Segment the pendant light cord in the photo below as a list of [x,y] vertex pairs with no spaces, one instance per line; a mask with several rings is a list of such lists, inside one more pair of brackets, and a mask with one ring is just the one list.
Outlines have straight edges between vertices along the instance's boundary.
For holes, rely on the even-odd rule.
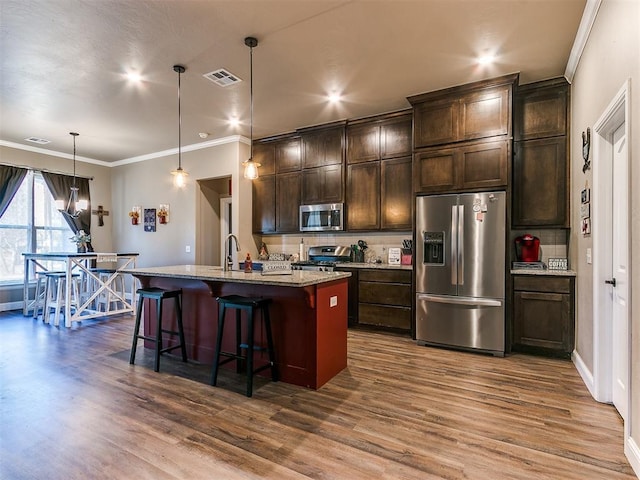
[[181,72],[178,68],[178,112],[179,120],[178,143],[178,151],[179,165],[178,170],[181,170],[181,129],[182,125],[181,112]]
[[250,49],[250,141],[251,139],[250,146],[250,158],[253,159],[253,45]]

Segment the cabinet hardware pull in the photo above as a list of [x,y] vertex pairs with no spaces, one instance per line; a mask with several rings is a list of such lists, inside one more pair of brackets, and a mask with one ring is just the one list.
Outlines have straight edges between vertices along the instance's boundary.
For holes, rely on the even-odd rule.
[[612,285],[614,288],[616,285],[616,279],[614,278],[610,280],[605,280],[605,283],[608,284]]

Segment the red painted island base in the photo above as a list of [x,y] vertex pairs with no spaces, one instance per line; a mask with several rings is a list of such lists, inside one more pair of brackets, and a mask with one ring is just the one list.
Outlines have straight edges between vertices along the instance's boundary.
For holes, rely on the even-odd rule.
[[[318,389],[347,366],[347,280],[343,279],[306,287],[291,287],[222,282],[136,275],[143,287],[151,286],[170,289],[179,288],[183,289],[183,321],[189,359],[209,364],[213,363],[217,327],[218,305],[214,297],[234,294],[273,298],[270,308],[273,336],[280,381],[311,388]],[[235,322],[227,316],[222,350],[235,351]],[[155,335],[155,308],[154,303],[146,303],[144,309],[144,327],[146,335]],[[256,322],[255,341],[257,345],[266,346],[266,337],[260,317]],[[255,365],[267,360],[266,352],[256,352]],[[172,315],[173,309],[168,303],[162,315]],[[145,341],[145,347],[153,348],[152,343]],[[234,368],[235,363],[231,362],[224,367]],[[267,376],[271,375],[268,370],[260,374]],[[226,315],[236,315],[233,311]],[[175,331],[175,318],[172,327]]]

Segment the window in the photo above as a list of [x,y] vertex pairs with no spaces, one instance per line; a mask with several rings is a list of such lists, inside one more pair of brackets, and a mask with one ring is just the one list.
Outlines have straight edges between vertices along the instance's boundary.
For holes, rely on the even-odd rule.
[[[40,172],[29,171],[23,182],[5,213],[0,220],[0,284],[22,283],[24,276],[24,265],[23,252],[37,253],[44,252],[72,252],[76,249],[75,245],[70,239],[73,232],[61,214],[55,207],[54,200]],[[50,268],[50,264],[45,267]]]

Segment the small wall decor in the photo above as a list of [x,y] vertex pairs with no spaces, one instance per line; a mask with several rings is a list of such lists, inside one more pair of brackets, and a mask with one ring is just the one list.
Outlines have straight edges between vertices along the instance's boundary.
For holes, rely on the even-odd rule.
[[586,132],[582,131],[582,153],[584,161],[584,164],[582,168],[583,173],[586,173],[587,170],[590,169],[590,163],[589,159],[590,145],[591,138],[590,137],[590,128],[587,128]]
[[98,216],[98,226],[104,226],[104,223],[103,216],[107,216],[109,215],[109,211],[104,210],[103,206],[99,205],[97,209],[98,210],[92,210],[91,213]]
[[144,232],[156,232],[156,208],[151,209],[144,209]]
[[160,204],[157,214],[159,221],[160,224],[167,224],[168,222],[169,210],[169,204]]
[[138,225],[141,214],[141,207],[139,206],[133,206],[131,210],[128,215],[131,219],[132,226],[133,225]]
[[590,210],[590,188],[588,187],[588,183],[585,183],[585,188],[581,192],[581,203],[580,210],[582,226],[581,227],[581,231],[584,236],[590,235],[591,231]]

